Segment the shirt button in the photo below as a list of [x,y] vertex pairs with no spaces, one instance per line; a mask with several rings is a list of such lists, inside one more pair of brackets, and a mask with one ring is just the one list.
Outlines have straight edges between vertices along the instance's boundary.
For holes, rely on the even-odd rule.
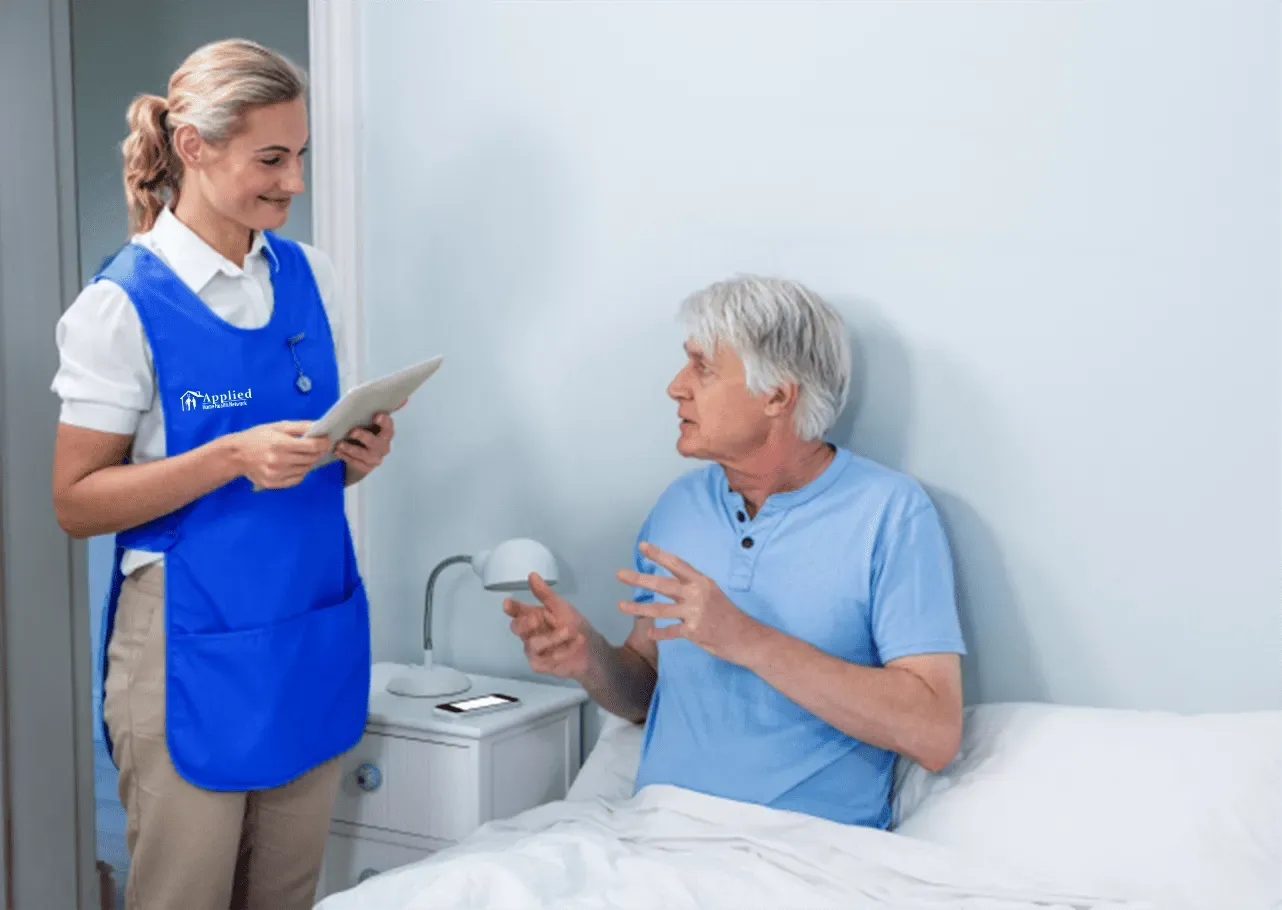
[[742,547],[746,549],[750,549],[754,543],[753,539],[750,537],[745,537],[741,542]]
[[746,516],[741,510],[736,513],[737,520],[741,522],[745,521]]

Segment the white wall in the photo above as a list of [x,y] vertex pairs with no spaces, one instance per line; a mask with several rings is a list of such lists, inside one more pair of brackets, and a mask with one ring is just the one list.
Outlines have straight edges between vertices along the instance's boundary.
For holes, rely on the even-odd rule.
[[[673,314],[682,294],[739,270],[792,275],[827,295],[848,315],[860,350],[857,399],[833,438],[923,480],[945,515],[959,566],[970,700],[1025,699],[1194,710],[1282,707],[1279,643],[1280,182],[1279,11],[1273,4],[432,4],[366,4],[366,166],[369,376],[442,352],[447,364],[400,419],[393,457],[367,491],[377,657],[414,660],[424,580],[437,559],[519,534],[540,537],[563,558],[571,598],[616,641],[626,632],[612,571],[627,562],[636,528],[666,483],[692,465],[675,456],[676,414],[663,389],[682,359]],[[530,675],[495,596],[457,569],[438,588],[439,655],[469,670]]]
[[[248,37],[280,51],[305,68],[308,62],[307,0],[291,0],[264,5],[242,0],[209,6],[160,0],[73,0],[73,51],[77,201],[82,280],[89,281],[103,262],[128,240],[128,211],[123,197],[121,143],[127,134],[126,111],[134,96],[143,93],[166,95],[169,77],[188,54],[206,42],[231,37]],[[102,608],[110,576],[114,537],[104,535],[88,541],[92,652],[94,656],[94,736],[100,736],[100,682],[97,662]],[[311,201],[306,193],[296,199],[284,235],[305,242],[311,238]]]

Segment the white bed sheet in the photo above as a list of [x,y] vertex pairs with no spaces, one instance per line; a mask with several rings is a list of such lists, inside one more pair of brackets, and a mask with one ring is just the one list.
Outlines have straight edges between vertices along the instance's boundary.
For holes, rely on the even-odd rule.
[[627,800],[558,801],[483,827],[462,843],[421,862],[390,871],[321,902],[319,910],[426,910],[432,908],[503,910],[618,908],[622,910],[746,908],[857,908],[1013,910],[1110,910],[1150,908],[1154,905],[1109,900],[1107,896],[1063,892],[948,848],[898,835],[711,797],[672,787],[654,785]]

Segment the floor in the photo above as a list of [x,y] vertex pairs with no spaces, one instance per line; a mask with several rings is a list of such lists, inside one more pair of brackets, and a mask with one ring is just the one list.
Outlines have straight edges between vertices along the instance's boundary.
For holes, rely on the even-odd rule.
[[128,876],[129,860],[125,836],[125,812],[117,797],[117,772],[103,741],[95,739],[95,787],[97,850],[98,859],[112,865],[116,887],[115,908],[124,909],[124,886]]

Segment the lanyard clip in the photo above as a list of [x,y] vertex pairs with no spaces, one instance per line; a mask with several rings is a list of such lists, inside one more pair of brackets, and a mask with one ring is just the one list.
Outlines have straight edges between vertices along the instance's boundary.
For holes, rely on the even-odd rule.
[[286,343],[290,349],[298,374],[294,384],[299,392],[305,394],[311,390],[312,383],[309,377],[305,374],[297,353],[295,346],[305,338],[305,332],[300,332],[286,339]]

